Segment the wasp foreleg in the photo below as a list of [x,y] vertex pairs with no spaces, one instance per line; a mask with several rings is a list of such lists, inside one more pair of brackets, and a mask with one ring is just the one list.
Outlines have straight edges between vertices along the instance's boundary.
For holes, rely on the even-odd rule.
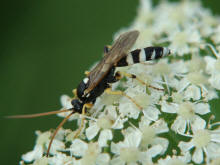
[[93,104],[87,103],[83,105],[82,112],[82,117],[80,126],[76,132],[76,133],[74,137],[75,138],[77,138],[80,134],[84,126],[85,117],[84,117],[86,109],[86,108],[90,108],[94,105]]
[[76,97],[77,99],[77,89],[73,89],[72,91],[75,99]]

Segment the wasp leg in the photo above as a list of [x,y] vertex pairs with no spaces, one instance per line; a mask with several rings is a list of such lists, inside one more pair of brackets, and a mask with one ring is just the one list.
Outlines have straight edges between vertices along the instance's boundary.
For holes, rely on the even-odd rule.
[[90,72],[89,71],[85,71],[84,73],[87,77],[88,76]]
[[164,89],[158,88],[153,86],[146,83],[135,75],[133,74],[122,72],[118,72],[120,71],[116,72],[116,79],[120,80],[123,76],[126,77],[134,79],[138,81],[142,84],[148,86],[150,88],[157,90],[164,91]]
[[110,45],[105,45],[104,48],[104,56],[107,52],[108,53],[112,46]]
[[82,115],[81,124],[74,137],[75,138],[77,138],[81,132],[84,126],[84,124],[85,116],[84,118],[86,108],[90,108],[94,105],[92,104],[86,103],[88,104],[84,104],[82,110]]
[[126,94],[122,91],[112,91],[112,89],[110,88],[108,88],[104,91],[108,94],[115,95],[120,95],[124,96],[130,100],[132,102],[141,110],[144,108],[142,107],[132,98]]
[[72,91],[74,95],[74,98],[78,97],[77,96],[77,89],[73,89]]

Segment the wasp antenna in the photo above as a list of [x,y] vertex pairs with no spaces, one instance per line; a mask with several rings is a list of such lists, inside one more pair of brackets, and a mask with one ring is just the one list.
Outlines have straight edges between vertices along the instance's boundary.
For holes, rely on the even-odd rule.
[[49,152],[53,141],[56,135],[59,130],[71,116],[71,115],[75,113],[73,112],[71,113],[66,117],[63,119],[63,120],[58,126],[52,136],[49,144],[46,156],[47,158],[49,156]]
[[32,118],[44,116],[56,114],[64,112],[72,111],[74,109],[63,109],[65,110],[60,110],[48,112],[34,114],[22,115],[7,116],[4,117],[6,118]]

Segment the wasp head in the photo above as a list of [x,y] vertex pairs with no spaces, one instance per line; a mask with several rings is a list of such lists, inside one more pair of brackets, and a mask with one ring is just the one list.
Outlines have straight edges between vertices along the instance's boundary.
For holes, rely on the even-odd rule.
[[74,110],[75,110],[75,112],[81,113],[82,112],[83,104],[84,103],[81,103],[79,99],[73,99],[71,102],[72,105]]

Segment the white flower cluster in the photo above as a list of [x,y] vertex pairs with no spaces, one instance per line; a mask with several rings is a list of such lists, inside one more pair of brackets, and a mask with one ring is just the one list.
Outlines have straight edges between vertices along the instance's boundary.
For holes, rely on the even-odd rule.
[[[123,32],[135,29],[140,31],[140,35],[133,49],[156,45],[169,47],[174,53],[170,56],[161,60],[141,64],[137,64],[127,67],[119,68],[121,71],[134,74],[147,84],[165,90],[158,90],[154,88],[147,87],[134,79],[125,79],[113,84],[113,90],[122,90],[129,96],[135,100],[144,110],[141,110],[132,102],[127,97],[104,94],[98,98],[95,104],[90,111],[86,118],[86,122],[78,138],[73,138],[76,132],[69,129],[61,129],[56,136],[53,142],[50,152],[50,158],[45,156],[52,132],[50,131],[42,133],[38,131],[36,144],[33,150],[23,155],[20,164],[47,165],[138,165],[142,164],[145,165],[172,165],[201,164],[220,165],[220,131],[219,122],[212,123],[215,113],[210,107],[210,101],[214,99],[218,99],[218,91],[220,88],[220,20],[212,15],[209,10],[203,8],[198,1],[184,0],[178,3],[172,3],[164,1],[153,7],[150,0],[140,0],[140,5],[138,11],[138,15],[130,27],[121,30],[116,36]],[[64,108],[71,108],[71,99],[67,96],[62,96],[61,101]],[[70,120],[77,120],[80,127],[80,115],[74,114]],[[63,117],[67,116],[69,112],[58,114]]]

